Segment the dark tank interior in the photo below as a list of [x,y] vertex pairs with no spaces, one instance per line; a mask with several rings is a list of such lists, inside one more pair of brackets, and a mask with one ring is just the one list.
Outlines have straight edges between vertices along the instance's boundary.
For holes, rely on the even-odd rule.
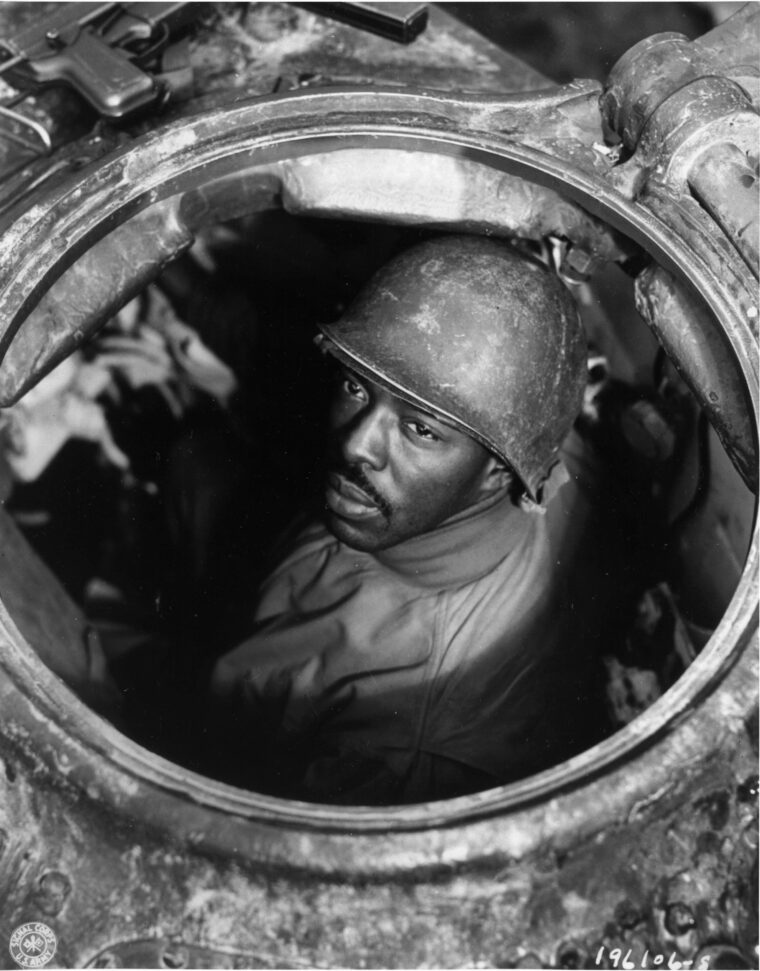
[[[434,229],[308,218],[274,209],[212,227],[200,234],[192,248],[24,399],[3,413],[2,473],[6,548],[16,550],[12,575],[5,577],[6,601],[22,631],[38,644],[42,615],[56,615],[48,630],[96,640],[113,678],[110,691],[82,696],[144,747],[206,775],[251,786],[240,765],[250,758],[247,742],[220,751],[206,743],[203,714],[208,677],[215,660],[246,636],[257,586],[271,566],[269,548],[298,512],[320,498],[326,408],[332,387],[330,369],[312,344],[317,323],[337,319],[364,282],[393,254],[438,232]],[[752,500],[694,399],[634,308],[632,279],[622,268],[610,265],[587,280],[567,279],[579,306],[589,346],[587,393],[576,427],[594,454],[595,470],[585,483],[588,517],[576,526],[583,538],[575,569],[590,576],[587,605],[596,617],[587,724],[578,734],[580,748],[600,741],[641,714],[675,682],[707,642],[739,581],[752,518]],[[512,240],[512,244],[557,269],[563,246],[561,239]],[[23,610],[24,588],[31,583],[46,591],[41,606]]]

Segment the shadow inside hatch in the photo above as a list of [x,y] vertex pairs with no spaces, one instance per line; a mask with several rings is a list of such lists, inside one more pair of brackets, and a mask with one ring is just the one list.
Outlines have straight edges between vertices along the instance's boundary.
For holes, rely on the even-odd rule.
[[[431,230],[299,217],[269,210],[203,231],[192,248],[19,404],[2,413],[4,508],[55,578],[43,579],[54,611],[64,591],[85,616],[91,668],[101,663],[111,673],[106,691],[81,686],[80,695],[141,745],[184,766],[256,791],[326,802],[383,802],[360,782],[366,766],[357,761],[358,788],[302,790],[296,781],[305,755],[289,756],[245,721],[210,725],[208,683],[217,660],[251,634],[258,587],[278,562],[271,552],[283,533],[322,511],[326,415],[334,386],[334,370],[314,346],[316,324],[337,320],[364,283],[393,255],[434,234]],[[614,265],[587,282],[571,282],[589,343],[588,381],[583,408],[563,455],[580,502],[565,519],[572,553],[564,567],[575,582],[579,650],[546,676],[572,684],[578,705],[572,718],[546,700],[547,731],[561,737],[542,761],[535,754],[544,736],[525,738],[506,775],[472,774],[467,784],[440,789],[441,798],[516,780],[586,749],[636,718],[673,684],[707,641],[739,579],[752,514],[749,497],[689,392],[633,308],[632,280]],[[553,268],[555,241],[515,241],[513,245]],[[374,701],[392,712],[405,705],[403,689]],[[708,547],[725,568],[708,575],[700,564]],[[40,581],[32,566],[5,587]],[[727,525],[726,508],[738,510]],[[495,666],[484,662],[483,679]],[[22,616],[22,590],[15,599]]]

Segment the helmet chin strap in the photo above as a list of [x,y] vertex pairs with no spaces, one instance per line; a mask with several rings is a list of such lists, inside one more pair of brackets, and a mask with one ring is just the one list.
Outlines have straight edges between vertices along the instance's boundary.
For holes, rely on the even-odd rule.
[[533,499],[524,491],[519,501],[520,508],[527,512],[540,515],[544,515],[549,504],[553,498],[568,481],[570,477],[562,460],[558,458],[539,487],[537,495],[537,501]]

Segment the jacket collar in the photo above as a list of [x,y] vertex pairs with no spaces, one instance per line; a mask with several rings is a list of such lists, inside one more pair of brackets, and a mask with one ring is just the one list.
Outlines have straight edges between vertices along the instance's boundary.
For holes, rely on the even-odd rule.
[[474,581],[487,574],[517,548],[530,541],[535,527],[535,517],[516,506],[506,492],[501,492],[455,515],[435,529],[370,556],[384,567],[412,584],[431,589],[446,589],[461,586]]

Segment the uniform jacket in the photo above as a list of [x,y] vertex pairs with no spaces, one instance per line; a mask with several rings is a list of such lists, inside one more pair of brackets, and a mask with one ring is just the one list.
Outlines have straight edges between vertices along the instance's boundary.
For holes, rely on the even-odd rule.
[[435,530],[376,554],[358,552],[339,542],[317,521],[304,529],[260,591],[253,633],[216,664],[211,687],[253,770],[248,785],[307,800],[364,804],[417,802],[453,796],[510,781],[560,760],[572,744],[572,706],[585,701],[579,683],[577,611],[568,580],[566,540],[574,525],[571,501],[553,502],[547,517],[525,512],[503,493],[457,515]]

